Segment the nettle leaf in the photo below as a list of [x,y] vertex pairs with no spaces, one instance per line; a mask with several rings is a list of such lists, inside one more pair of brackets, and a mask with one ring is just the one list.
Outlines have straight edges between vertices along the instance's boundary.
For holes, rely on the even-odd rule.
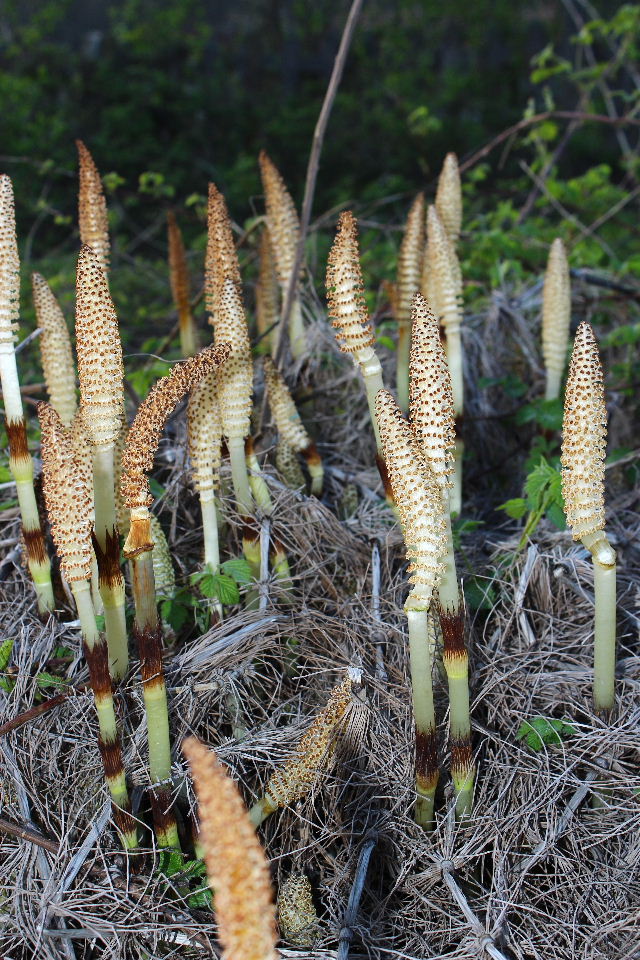
[[513,498],[500,505],[497,509],[504,510],[508,516],[514,519],[519,519],[523,517],[527,511],[528,507],[527,502],[524,498]]
[[537,752],[543,749],[544,745],[561,745],[563,741],[575,733],[575,728],[565,721],[539,716],[523,722],[516,735],[517,740],[525,740],[528,747]]
[[551,466],[542,456],[539,463],[528,476],[525,485],[525,492],[530,510],[534,511],[544,509],[546,505],[553,502],[562,503],[561,488],[561,476],[560,471]]
[[237,584],[242,585],[250,583],[254,580],[251,572],[251,568],[247,560],[243,557],[229,559],[221,564],[222,571],[234,580]]
[[203,596],[209,599],[218,599],[221,603],[230,605],[238,603],[240,599],[240,594],[235,580],[231,577],[223,573],[215,574],[206,572],[198,579],[198,586]]

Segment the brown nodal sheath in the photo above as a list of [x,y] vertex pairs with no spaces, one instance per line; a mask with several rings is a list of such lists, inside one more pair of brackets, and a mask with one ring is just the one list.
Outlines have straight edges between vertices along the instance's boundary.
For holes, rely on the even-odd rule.
[[106,543],[103,551],[94,533],[92,533],[92,541],[98,566],[99,586],[112,590],[123,587],[124,579],[120,565],[120,543],[117,529],[113,528],[111,532],[106,531]]
[[147,627],[140,629],[134,625],[133,634],[137,643],[141,667],[141,674],[143,685],[149,688],[164,685],[162,646],[162,627],[159,622],[155,627]]
[[467,659],[467,654],[464,639],[464,616],[462,612],[450,613],[446,612],[441,606],[438,610],[443,639],[443,658],[460,659]]
[[386,499],[390,502],[394,502],[393,492],[392,490],[387,468],[384,458],[380,455],[376,453],[376,463],[383,486]]
[[470,737],[464,737],[460,738],[452,738],[451,743],[451,772],[452,776],[462,778],[468,775],[473,769],[473,758]]
[[439,776],[438,763],[437,737],[435,730],[426,732],[415,730],[415,756],[416,780],[419,788],[425,791],[433,790],[437,784]]
[[322,461],[316,446],[315,442],[312,441],[308,446],[301,451],[301,453],[308,465],[320,465]]
[[13,461],[26,461],[30,456],[28,448],[26,425],[24,418],[17,421],[6,421],[6,428],[8,439],[10,456]]
[[42,530],[38,527],[34,529],[26,529],[23,524],[22,532],[28,563],[32,563],[42,565],[47,562],[47,558],[45,542]]
[[83,649],[86,661],[89,669],[91,686],[96,698],[99,699],[110,698],[112,694],[112,684],[109,672],[108,661],[107,645],[105,640],[102,639],[91,648],[85,643],[83,643]]
[[173,809],[173,798],[171,786],[160,785],[151,788],[149,797],[150,801],[154,826],[157,836],[162,837],[176,828],[176,818]]

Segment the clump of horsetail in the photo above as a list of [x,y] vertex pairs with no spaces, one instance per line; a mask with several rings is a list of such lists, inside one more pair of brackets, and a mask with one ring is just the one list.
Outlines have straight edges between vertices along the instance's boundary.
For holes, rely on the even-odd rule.
[[50,403],[59,415],[64,425],[69,425],[74,418],[77,408],[75,367],[69,331],[61,307],[46,281],[39,273],[33,273],[32,278],[32,287],[37,323],[42,332],[39,341],[43,371]]
[[198,342],[197,330],[192,313],[190,299],[190,280],[184,244],[182,234],[173,211],[168,211],[167,216],[169,256],[170,283],[174,302],[178,315],[181,352],[184,357],[191,356],[197,352]]
[[445,512],[440,487],[433,471],[419,450],[412,427],[404,418],[392,395],[387,390],[380,390],[376,398],[376,411],[394,498],[401,518],[412,587],[405,603],[405,611],[408,621],[410,668],[415,726],[416,822],[429,829],[433,822],[434,801],[438,778],[437,744],[432,679],[432,660],[433,634],[428,614],[433,594],[440,580],[447,549]]
[[[300,232],[300,224],[295,205],[278,170],[264,150],[258,155],[265,200],[267,221],[281,292],[281,301],[284,307],[296,260],[296,253]],[[306,344],[299,294],[296,290],[290,311],[288,333],[291,353],[294,359],[298,359],[304,352]],[[277,350],[277,342],[273,348]]]
[[458,514],[461,508],[462,484],[462,462],[464,447],[461,437],[461,430],[464,407],[463,355],[461,333],[462,312],[460,302],[460,282],[456,270],[457,256],[435,206],[430,206],[427,215],[427,258],[429,266],[429,277],[427,301],[444,329],[447,360],[450,372],[456,425],[456,436],[454,482],[450,498],[451,513]]
[[44,494],[53,538],[60,561],[61,569],[72,590],[80,621],[84,653],[89,669],[90,681],[94,696],[99,728],[98,744],[112,801],[115,822],[122,835],[123,846],[129,849],[137,845],[136,827],[131,812],[114,707],[106,641],[98,630],[90,588],[93,554],[91,539],[93,504],[89,472],[78,457],[72,434],[50,404],[42,402],[38,407],[42,436]]
[[38,613],[43,617],[55,608],[51,580],[51,570],[39,517],[33,483],[34,465],[29,449],[15,353],[15,338],[18,327],[19,311],[19,264],[12,183],[8,175],[2,174],[0,178],[0,374],[9,447],[9,467],[15,482],[20,511],[27,563],[36,593]]
[[265,226],[260,235],[259,248],[259,271],[255,291],[256,323],[258,342],[257,350],[261,353],[275,353],[276,343],[276,327],[279,315],[279,289],[273,249],[268,228]]
[[311,882],[305,874],[291,874],[279,888],[277,900],[278,922],[282,938],[297,946],[312,947],[318,936],[319,921],[313,899]]
[[322,489],[324,472],[322,462],[315,443],[310,437],[302,422],[294,401],[284,379],[271,359],[265,358],[264,363],[265,381],[269,402],[278,433],[292,449],[304,457],[311,479],[311,493],[320,496]]
[[201,828],[200,837],[216,914],[218,935],[222,948],[222,960],[277,960],[275,912],[268,861],[250,820],[237,786],[213,753],[193,736],[183,742],[183,751],[189,762],[197,796]]
[[109,268],[110,248],[107,207],[99,172],[90,152],[81,140],[76,140],[79,160],[79,227],[81,243],[90,247],[94,252],[104,273],[107,274]]
[[550,249],[543,289],[542,328],[542,350],[546,373],[545,400],[551,400],[559,397],[566,361],[571,312],[571,296],[569,268],[564,244],[560,238],[555,238]]
[[355,686],[359,686],[361,681],[359,672],[350,670],[344,678],[333,690],[326,705],[316,717],[309,729],[301,738],[292,756],[281,769],[276,770],[269,779],[263,796],[249,811],[250,820],[257,826],[276,810],[292,804],[308,794],[326,769],[338,746],[340,734],[345,732],[348,726],[349,712],[354,703],[353,692]]
[[376,461],[388,500],[392,500],[375,408],[375,398],[379,390],[383,388],[381,363],[374,349],[375,336],[365,301],[358,242],[357,220],[349,210],[340,215],[338,230],[328,258],[326,282],[329,312],[340,350],[351,355],[355,364],[359,366],[363,375],[370,414],[376,440],[377,452]]
[[411,306],[414,295],[420,288],[422,265],[425,241],[425,227],[424,196],[421,192],[415,198],[408,215],[398,258],[396,292],[394,299],[394,314],[398,325],[397,368],[396,386],[399,406],[406,412],[409,405],[409,361],[411,330]]
[[152,502],[147,474],[152,468],[159,440],[167,418],[178,402],[196,382],[221,364],[229,356],[229,346],[225,344],[206,348],[194,356],[174,366],[171,373],[157,382],[139,408],[128,434],[122,460],[121,488],[125,505],[130,511],[130,528],[124,547],[125,556],[132,561],[135,614],[133,633],[138,645],[148,732],[149,766],[152,789],[152,810],[159,846],[179,846],[178,834],[171,802],[171,756],[167,700],[162,661],[162,629],[157,608],[152,552],[153,540],[149,507]]
[[124,418],[124,371],[118,321],[105,274],[98,256],[90,247],[83,245],[78,259],[76,293],[76,343],[80,389],[80,405],[84,428],[92,453],[95,521],[94,543],[98,564],[100,594],[103,602],[111,675],[116,682],[125,675],[128,663],[128,646],[125,613],[125,585],[120,563],[120,548],[116,509],[114,454]]
[[615,706],[616,624],[616,555],[607,538],[605,530],[604,485],[607,421],[602,369],[596,340],[589,323],[581,322],[576,333],[565,390],[562,448],[562,490],[567,523],[575,540],[580,540],[592,555],[594,572],[595,608],[593,699],[595,710],[606,718]]
[[438,322],[421,295],[416,293],[412,314],[412,339],[410,363],[410,416],[418,445],[440,488],[446,525],[446,550],[442,575],[438,588],[437,612],[439,617],[443,641],[443,664],[449,680],[451,769],[456,796],[456,816],[461,817],[471,812],[474,778],[469,707],[468,658],[465,642],[465,627],[464,612],[456,569],[448,498],[452,484],[453,462],[452,452],[455,446],[454,407],[450,376],[445,353],[440,339]]

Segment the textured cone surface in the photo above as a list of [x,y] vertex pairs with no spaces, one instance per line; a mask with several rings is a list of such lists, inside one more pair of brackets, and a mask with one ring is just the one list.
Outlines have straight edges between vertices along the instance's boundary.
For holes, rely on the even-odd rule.
[[254,830],[237,787],[215,755],[196,739],[191,737],[184,742],[183,749],[190,764],[198,798],[201,827],[200,839],[202,843],[209,882],[213,891],[219,938],[223,948],[222,960],[275,960],[278,954],[275,948],[276,940],[275,913],[267,859]]
[[284,291],[288,287],[295,263],[296,251],[300,230],[298,215],[293,201],[278,170],[265,152],[261,151],[259,161],[266,206],[267,221],[280,284]]
[[462,194],[460,176],[457,157],[455,153],[449,153],[446,157],[439,177],[435,203],[436,208],[450,240],[455,245],[459,237],[462,223]]
[[452,486],[453,463],[453,450],[455,446],[455,419],[450,375],[445,352],[440,338],[438,322],[421,294],[416,294],[413,304],[412,319],[412,338],[410,360],[410,415],[417,441],[438,482],[443,486]]
[[606,450],[607,419],[602,369],[596,340],[589,324],[582,321],[576,333],[566,386],[564,412],[561,462],[562,466],[562,490],[567,522],[576,540],[604,528],[605,519],[604,504],[604,462]]
[[210,320],[217,328],[220,299],[224,282],[228,278],[234,282],[240,296],[241,286],[241,279],[239,266],[230,219],[224,196],[219,192],[214,184],[210,182],[208,202],[208,235],[205,265],[205,290],[206,308],[210,315]]
[[414,585],[414,591],[428,603],[443,571],[442,559],[446,549],[446,528],[442,496],[434,474],[419,451],[414,433],[409,423],[405,420],[392,395],[387,390],[380,390],[376,397],[376,413],[393,494],[402,521],[410,575],[409,582]]
[[375,337],[365,302],[358,243],[357,223],[352,213],[346,210],[340,216],[338,230],[328,260],[326,282],[329,312],[340,349],[357,357],[358,353],[364,349],[375,345]]
[[43,331],[39,341],[43,370],[50,402],[66,426],[72,422],[77,407],[75,369],[69,332],[63,313],[57,300],[46,281],[39,273],[33,273],[32,278],[33,297],[38,327]]
[[298,489],[305,486],[305,479],[295,450],[281,437],[279,437],[276,446],[275,461],[277,469],[286,485],[292,489]]
[[0,343],[13,343],[18,326],[19,312],[19,271],[20,267],[17,243],[13,192],[12,183],[8,175],[2,174],[0,178]]
[[91,450],[87,436],[85,427],[81,411],[78,410],[69,426],[69,430],[74,452],[78,466],[82,473],[82,482],[89,491],[93,500],[93,467]]
[[265,358],[264,365],[265,379],[271,411],[279,434],[295,451],[300,452],[310,445],[311,439],[302,423],[298,412],[285,381],[270,358]]
[[428,291],[431,298],[429,303],[434,312],[445,328],[449,326],[459,326],[461,321],[461,313],[458,301],[460,284],[456,272],[457,257],[443,224],[434,206],[428,208],[427,222]]
[[169,211],[167,215],[169,251],[170,283],[174,302],[179,313],[190,311],[190,284],[185,249],[182,234],[173,211]]
[[52,405],[42,402],[38,406],[42,435],[43,487],[51,531],[64,575],[69,582],[90,579],[92,562],[91,536],[93,505],[92,492],[87,480],[87,472],[76,454],[71,431],[65,427]]
[[259,335],[266,334],[270,329],[273,333],[279,317],[279,293],[274,255],[268,227],[265,227],[261,234],[259,248],[259,274],[256,287],[256,310],[257,330]]
[[125,504],[130,509],[137,507],[149,506],[153,500],[149,488],[147,473],[151,471],[162,431],[169,415],[176,405],[198,380],[225,361],[230,351],[227,343],[206,348],[194,356],[174,366],[170,374],[162,378],[156,383],[139,409],[129,431],[122,459],[121,489]]
[[270,778],[264,794],[274,808],[289,805],[307,794],[327,766],[337,744],[337,736],[346,725],[346,714],[353,701],[351,696],[352,682],[348,674],[341,683],[334,688],[326,705],[300,740],[294,755],[281,770],[277,770]]
[[562,374],[565,366],[570,324],[571,306],[570,276],[566,253],[562,240],[557,237],[552,244],[548,259],[543,291],[542,332],[542,347],[545,366],[547,370]]
[[277,902],[278,918],[282,938],[298,946],[312,946],[318,934],[318,919],[312,896],[312,889],[311,884],[307,876],[303,874],[295,874],[288,877],[279,889]]
[[123,411],[120,429],[114,445],[114,475],[115,497],[116,519],[119,532],[125,536],[129,530],[130,522],[130,513],[129,508],[125,505],[121,489],[122,467],[122,458],[126,444],[129,429],[127,421]]
[[82,411],[86,430],[91,442],[96,445],[114,443],[120,430],[124,409],[123,381],[124,373],[121,344],[116,313],[109,291],[107,281],[95,252],[89,246],[82,246],[78,260],[76,294],[76,342]]
[[105,274],[109,268],[110,249],[107,207],[99,172],[89,151],[81,140],[76,142],[79,159],[79,226],[81,242],[92,248]]
[[408,214],[404,235],[399,253],[397,276],[397,290],[396,319],[403,321],[409,319],[414,295],[420,288],[421,274],[425,240],[425,227],[424,196],[420,192],[415,199]]
[[218,374],[215,369],[201,379],[191,391],[188,407],[188,440],[192,482],[199,495],[218,489],[221,458],[222,426],[217,395],[217,380]]
[[249,335],[240,293],[232,278],[225,278],[221,285],[218,303],[219,309],[216,319],[215,342],[227,341],[231,347],[229,358],[221,369],[218,375],[218,399],[224,435],[228,437],[245,437],[249,435],[252,406],[253,372]]
[[175,575],[169,546],[161,524],[155,515],[151,513],[150,518],[151,535],[154,542],[152,557],[156,594],[160,596],[171,597],[175,590]]

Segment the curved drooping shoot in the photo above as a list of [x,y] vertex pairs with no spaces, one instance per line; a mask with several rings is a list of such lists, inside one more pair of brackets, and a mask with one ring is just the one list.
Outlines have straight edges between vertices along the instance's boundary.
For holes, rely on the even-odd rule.
[[562,448],[562,491],[567,522],[575,540],[580,540],[592,555],[594,572],[595,608],[593,701],[595,710],[606,717],[613,709],[615,702],[616,626],[616,555],[605,534],[604,485],[607,421],[602,369],[596,340],[590,325],[583,321],[576,332],[565,391]]
[[464,449],[461,432],[464,402],[463,356],[461,334],[462,311],[460,301],[459,265],[456,269],[457,256],[435,207],[430,205],[427,216],[427,256],[429,265],[428,302],[444,330],[447,360],[450,372],[456,425],[456,436],[454,483],[450,499],[450,506],[452,514],[459,514],[461,507],[462,485],[462,461]]
[[333,690],[324,708],[316,717],[307,732],[302,736],[292,756],[283,767],[274,772],[267,783],[264,796],[250,808],[249,815],[252,822],[256,827],[276,810],[292,804],[303,797],[311,790],[327,767],[339,743],[340,735],[348,724],[348,715],[353,703],[353,687],[360,684],[360,678],[350,671]]
[[329,313],[340,350],[350,355],[362,372],[377,449],[376,461],[388,501],[393,502],[389,484],[378,423],[376,417],[375,399],[379,390],[383,389],[382,372],[380,361],[374,350],[375,336],[365,301],[358,242],[357,220],[349,210],[340,215],[338,229],[327,263],[326,283]]
[[201,509],[204,545],[204,562],[214,574],[218,572],[220,564],[220,558],[218,534],[218,522],[215,499],[219,484],[219,475],[221,460],[222,426],[217,395],[217,371],[213,370],[199,381],[191,391],[188,407],[188,440],[192,483],[198,495]]
[[542,350],[546,373],[545,400],[551,400],[559,397],[566,361],[571,313],[571,293],[569,268],[564,244],[560,238],[555,238],[550,249],[543,289],[542,328]]
[[178,315],[181,352],[184,357],[192,356],[198,351],[198,339],[197,330],[191,309],[190,294],[190,281],[185,249],[182,234],[173,211],[168,211],[167,216],[170,279],[170,283],[174,302]]
[[125,556],[132,561],[135,616],[133,632],[138,644],[147,724],[153,818],[160,846],[179,846],[175,816],[172,809],[171,772],[171,755],[166,691],[162,662],[162,628],[157,608],[152,551],[154,546],[149,507],[153,501],[147,475],[152,468],[157,447],[167,418],[176,405],[195,383],[223,363],[229,355],[229,344],[207,347],[194,356],[174,366],[170,374],[157,382],[139,408],[128,434],[122,460],[121,488],[125,505],[130,511],[130,528],[124,547]]
[[90,247],[83,245],[78,259],[76,289],[76,343],[80,389],[80,407],[85,431],[92,452],[95,520],[95,546],[99,572],[99,588],[104,608],[105,624],[112,680],[117,681],[125,675],[128,663],[128,647],[125,614],[125,585],[120,563],[120,547],[116,511],[114,455],[124,416],[124,370],[117,316],[109,291],[106,275],[98,257]]
[[[300,231],[300,224],[295,205],[278,170],[264,150],[258,155],[265,200],[267,221],[281,292],[281,302],[284,308],[295,264],[296,254]],[[291,353],[294,359],[298,359],[305,351],[306,341],[299,294],[296,289],[289,317],[288,334]],[[274,350],[277,350],[278,330],[276,332]]]
[[16,484],[28,568],[35,588],[38,612],[44,618],[55,606],[51,579],[51,570],[39,517],[33,483],[34,465],[29,449],[15,353],[15,341],[19,316],[19,264],[12,183],[8,175],[2,174],[0,178],[0,375],[9,447],[9,468]]
[[108,274],[110,255],[110,247],[107,206],[100,175],[90,152],[81,140],[76,140],[79,162],[79,203],[78,218],[81,243],[91,248],[97,258],[104,273]]
[[182,749],[189,762],[199,804],[200,842],[203,848],[208,880],[212,890],[218,937],[222,946],[222,960],[277,960],[275,913],[268,862],[236,785],[215,755],[193,736],[184,741]]
[[320,496],[322,489],[324,472],[322,462],[315,443],[310,437],[300,418],[297,408],[284,379],[270,358],[265,358],[264,363],[265,381],[269,402],[278,433],[292,449],[304,457],[311,479],[311,493]]
[[465,641],[464,609],[456,569],[449,505],[449,491],[452,486],[453,462],[452,452],[455,448],[455,430],[453,397],[447,359],[440,339],[438,322],[421,295],[415,294],[412,316],[412,340],[410,362],[410,415],[418,445],[440,488],[446,524],[446,551],[442,576],[438,589],[437,607],[443,640],[443,663],[448,678],[450,709],[451,772],[456,794],[456,814],[458,818],[470,813],[472,807],[474,775],[469,707],[468,658]]
[[420,452],[412,427],[404,418],[392,395],[384,389],[376,396],[376,409],[392,490],[402,523],[412,588],[405,603],[405,610],[408,621],[410,664],[415,726],[416,801],[415,820],[427,828],[432,825],[435,793],[438,780],[436,725],[433,698],[431,653],[433,638],[429,621],[429,611],[433,594],[441,579],[447,552],[446,520],[441,489],[433,471]]
[[279,288],[274,255],[268,227],[265,226],[260,235],[259,248],[259,271],[255,291],[256,324],[258,338],[257,353],[275,353],[277,334],[277,324],[279,316]]
[[114,707],[106,641],[98,630],[90,589],[93,555],[91,536],[93,521],[93,503],[89,471],[78,456],[71,431],[63,423],[53,407],[43,402],[38,406],[42,435],[44,494],[53,538],[62,571],[73,592],[81,627],[84,652],[88,667],[99,724],[98,744],[113,805],[114,820],[122,836],[123,845],[129,850],[137,845],[136,827],[131,812]]
[[39,342],[43,371],[50,403],[56,411],[65,425],[71,424],[77,410],[75,366],[69,332],[63,313],[57,300],[46,281],[39,273],[33,273],[32,278],[32,289],[37,323],[42,332]]
[[408,215],[398,258],[395,304],[394,314],[398,325],[397,366],[397,388],[398,402],[401,409],[406,412],[409,406],[409,358],[411,334],[411,305],[415,294],[420,288],[422,265],[425,243],[425,228],[424,195],[420,192],[413,202]]

